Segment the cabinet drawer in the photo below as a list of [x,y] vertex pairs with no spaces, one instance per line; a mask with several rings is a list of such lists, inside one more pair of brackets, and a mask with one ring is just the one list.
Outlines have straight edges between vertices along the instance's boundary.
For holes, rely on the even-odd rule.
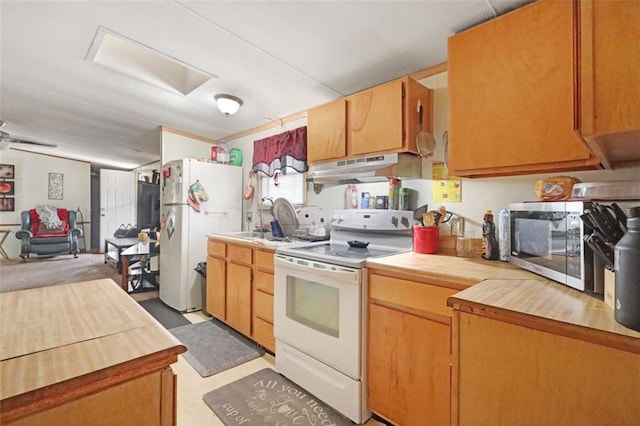
[[258,269],[274,273],[274,253],[272,252],[260,250],[256,250],[255,255],[256,259],[255,260],[256,265]]
[[254,319],[254,340],[265,348],[272,352],[275,352],[275,340],[274,336],[273,325],[269,323],[258,318]]
[[227,258],[235,262],[248,265],[252,265],[253,261],[253,251],[251,248],[239,246],[231,245],[227,245]]
[[224,258],[226,254],[226,244],[222,242],[216,241],[208,240],[207,245],[207,253],[209,256],[216,257]]
[[274,298],[272,295],[259,291],[255,291],[254,308],[254,317],[259,318],[268,322],[273,323],[274,302]]
[[446,302],[449,296],[459,292],[459,290],[432,285],[372,274],[369,277],[369,295],[370,299],[374,299],[393,304],[427,312],[451,317],[452,308],[447,307]]
[[255,289],[272,295],[274,294],[274,276],[273,274],[260,271],[256,271],[254,281],[255,285]]

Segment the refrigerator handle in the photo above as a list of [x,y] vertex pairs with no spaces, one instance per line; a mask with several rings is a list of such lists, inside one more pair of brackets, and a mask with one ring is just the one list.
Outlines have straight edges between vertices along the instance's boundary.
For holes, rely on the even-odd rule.
[[204,210],[205,215],[206,214],[223,215],[227,215],[230,213],[227,211],[222,211],[208,210]]

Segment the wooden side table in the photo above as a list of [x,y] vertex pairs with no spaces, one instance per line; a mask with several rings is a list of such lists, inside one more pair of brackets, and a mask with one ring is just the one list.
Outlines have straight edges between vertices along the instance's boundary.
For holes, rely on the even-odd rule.
[[114,263],[119,274],[122,274],[121,255],[122,251],[138,243],[138,237],[126,238],[118,238],[114,237],[105,239],[104,248],[105,263]]
[[6,252],[2,247],[4,243],[8,236],[12,231],[8,230],[0,230],[0,234],[3,234],[1,238],[0,239],[0,255],[5,259],[9,260],[10,258]]

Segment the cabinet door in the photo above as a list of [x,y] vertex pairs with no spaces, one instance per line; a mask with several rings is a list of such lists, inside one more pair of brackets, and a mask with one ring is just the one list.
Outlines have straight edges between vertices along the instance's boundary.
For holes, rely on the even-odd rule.
[[402,80],[396,80],[356,94],[348,98],[348,142],[350,154],[357,155],[388,151],[400,151],[403,146],[403,85]]
[[636,425],[640,416],[640,362],[638,354],[495,320],[460,311],[458,325],[458,344],[454,343],[454,351],[458,352],[458,413],[460,425],[613,425]]
[[370,305],[369,319],[368,386],[368,408],[396,424],[409,425],[450,425],[450,374],[449,355],[450,329],[448,325],[380,306]]
[[207,258],[206,299],[205,304],[207,311],[220,320],[226,320],[226,311],[225,307],[226,295],[226,286],[225,282],[226,274],[226,263],[224,260],[208,256]]
[[448,64],[449,101],[448,166],[450,173],[462,176],[527,173],[584,168],[600,163],[574,131],[574,3],[569,1],[539,1],[448,38],[449,58]]
[[251,295],[252,268],[244,265],[240,265],[232,262],[227,262],[227,284],[226,289],[227,293],[226,306],[226,322],[238,331],[247,336],[251,336]]
[[580,131],[596,154],[602,156],[604,166],[614,168],[627,162],[640,161],[640,74],[640,35],[638,23],[640,19],[640,2],[602,1],[582,0],[580,4],[580,71],[579,76],[581,80],[579,97],[580,117]]
[[307,159],[310,164],[319,161],[341,158],[346,156],[346,100],[343,98],[327,104],[311,109],[307,113]]

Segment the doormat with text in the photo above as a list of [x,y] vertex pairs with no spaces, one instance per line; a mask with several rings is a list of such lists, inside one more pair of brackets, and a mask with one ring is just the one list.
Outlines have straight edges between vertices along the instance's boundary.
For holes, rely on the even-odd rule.
[[291,381],[269,368],[265,368],[244,378],[223,386],[204,395],[203,400],[209,406],[225,425],[229,426],[240,425],[297,425],[303,426],[320,425],[352,426],[353,423]]

